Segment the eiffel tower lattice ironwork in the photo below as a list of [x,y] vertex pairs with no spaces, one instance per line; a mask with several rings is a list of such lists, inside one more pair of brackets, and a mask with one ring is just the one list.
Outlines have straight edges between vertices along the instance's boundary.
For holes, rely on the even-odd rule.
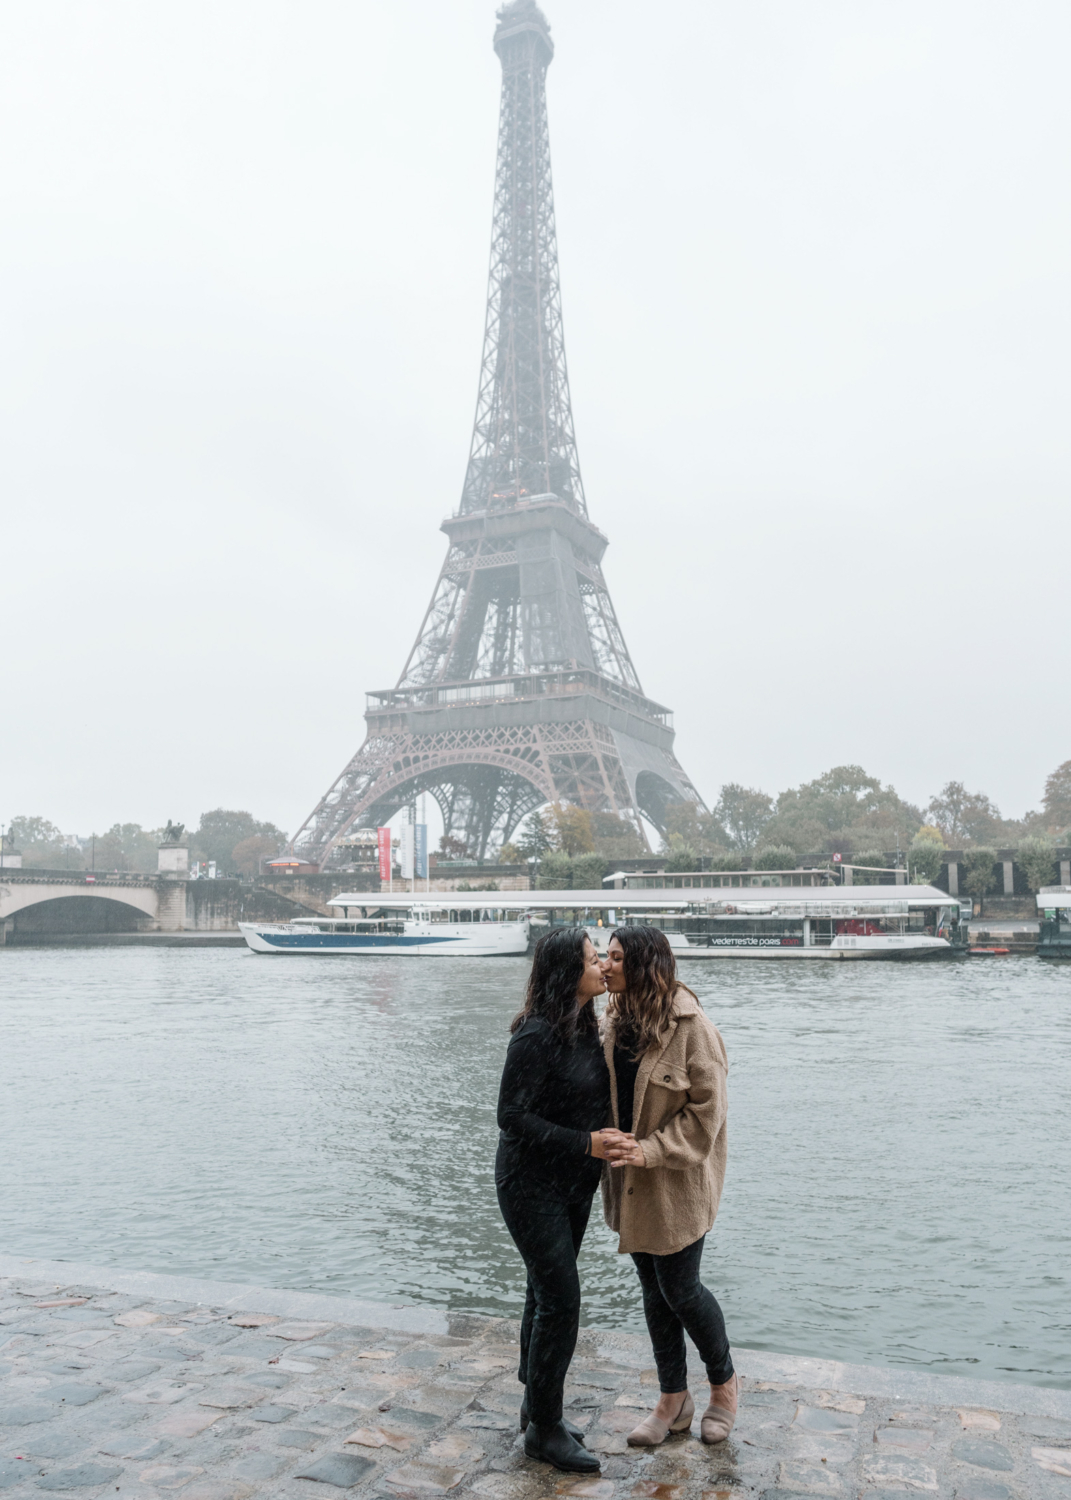
[[322,868],[346,833],[383,823],[423,791],[436,797],[447,829],[480,858],[537,807],[554,800],[626,817],[644,838],[641,815],[661,830],[669,803],[701,800],[672,753],[674,735],[668,710],[645,696],[622,635],[600,565],[608,541],[589,519],[575,443],[564,346],[545,90],[546,70],[553,56],[549,25],[534,0],[513,0],[498,11],[494,42],[503,73],[486,328],[471,451],[458,512],[441,524],[450,545],[422,627],[396,688],[368,694],[366,740],[295,836],[294,847]]

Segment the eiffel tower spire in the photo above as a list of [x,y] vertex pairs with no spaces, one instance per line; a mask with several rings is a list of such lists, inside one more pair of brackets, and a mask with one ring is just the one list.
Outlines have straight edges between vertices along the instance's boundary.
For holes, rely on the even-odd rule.
[[564,347],[544,75],[554,53],[546,20],[534,2],[516,0],[500,11],[494,42],[503,70],[488,305],[478,399],[470,457],[460,507],[462,513],[487,509],[498,500],[541,493],[554,493],[586,515],[574,434]]
[[644,838],[640,814],[661,830],[669,803],[700,798],[673,756],[669,711],[644,696],[621,632],[600,565],[608,541],[588,517],[574,433],[564,344],[545,88],[546,71],[555,53],[546,18],[533,0],[511,0],[499,10],[494,45],[503,69],[487,316],[473,435],[459,510],[442,523],[449,549],[419,634],[395,689],[368,694],[367,739],[294,838],[305,857],[323,865],[347,830],[384,822],[423,790],[437,797],[446,828],[481,858],[531,811],[553,799],[628,818]]

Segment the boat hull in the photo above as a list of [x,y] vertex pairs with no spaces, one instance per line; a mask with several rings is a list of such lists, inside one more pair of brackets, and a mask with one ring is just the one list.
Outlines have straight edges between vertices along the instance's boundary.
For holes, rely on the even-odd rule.
[[745,945],[727,940],[703,947],[671,936],[671,944],[676,959],[785,959],[809,961],[858,961],[928,959],[953,956],[954,950],[945,939],[927,936],[903,937],[882,935],[870,937],[838,937],[829,945],[804,946],[801,942],[784,943],[779,938],[757,939]]
[[528,923],[432,924],[406,922],[404,933],[348,933],[314,930],[294,924],[238,923],[249,948],[255,953],[357,956],[450,956],[483,957],[524,955],[528,950]]

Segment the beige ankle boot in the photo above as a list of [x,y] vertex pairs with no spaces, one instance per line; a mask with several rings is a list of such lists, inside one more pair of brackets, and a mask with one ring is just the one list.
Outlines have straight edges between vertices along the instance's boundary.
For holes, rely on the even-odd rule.
[[725,1440],[733,1428],[737,1411],[738,1399],[738,1382],[735,1373],[730,1381],[714,1389],[726,1396],[726,1404],[716,1403],[712,1399],[701,1420],[701,1438],[705,1444],[715,1444]]
[[668,1423],[653,1413],[649,1416],[627,1436],[626,1442],[631,1446],[654,1446],[663,1443],[671,1432],[679,1432],[690,1428],[694,1416],[695,1406],[689,1390],[685,1395],[679,1414],[672,1422]]

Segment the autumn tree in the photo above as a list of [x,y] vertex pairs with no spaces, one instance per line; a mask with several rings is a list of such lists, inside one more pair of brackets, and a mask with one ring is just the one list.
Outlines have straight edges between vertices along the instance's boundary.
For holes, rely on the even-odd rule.
[[928,804],[927,814],[951,846],[990,839],[999,839],[1003,831],[1003,822],[999,810],[986,794],[978,792],[968,792],[962,782],[950,780]]
[[1071,827],[1071,759],[1056,768],[1046,779],[1043,801],[1046,822],[1053,832],[1061,832]]
[[279,853],[279,840],[262,834],[256,834],[237,842],[231,854],[231,864],[241,874],[251,879],[260,872],[262,861],[273,857]]
[[137,823],[116,823],[103,833],[93,835],[91,859],[97,870],[114,870],[122,872],[154,873],[157,868],[160,831],[146,831]]
[[733,782],[722,786],[714,811],[715,819],[724,831],[730,846],[742,851],[750,851],[768,822],[773,812],[773,799],[763,792]]
[[798,854],[895,847],[897,840],[905,846],[923,819],[920,810],[900,797],[893,786],[884,784],[857,765],[835,766],[813,780],[779,794],[775,810],[763,830],[764,841],[792,846]]
[[594,852],[594,822],[592,813],[586,809],[567,803],[556,803],[551,804],[550,814],[554,831],[554,844],[557,849],[571,856]]
[[234,850],[241,843],[256,836],[271,840],[277,853],[286,843],[286,834],[271,823],[256,820],[249,812],[218,808],[202,813],[198,827],[191,839],[191,850],[196,860],[215,861],[219,875],[236,874],[237,868],[234,859]]
[[[695,802],[670,803],[665,812],[665,831],[662,851],[672,856],[680,849],[692,850],[695,857],[709,857],[729,844],[729,837],[716,814],[705,811]],[[695,868],[694,862],[689,868]]]
[[647,851],[636,825],[628,819],[609,812],[592,812],[595,851],[609,859],[639,858]]

